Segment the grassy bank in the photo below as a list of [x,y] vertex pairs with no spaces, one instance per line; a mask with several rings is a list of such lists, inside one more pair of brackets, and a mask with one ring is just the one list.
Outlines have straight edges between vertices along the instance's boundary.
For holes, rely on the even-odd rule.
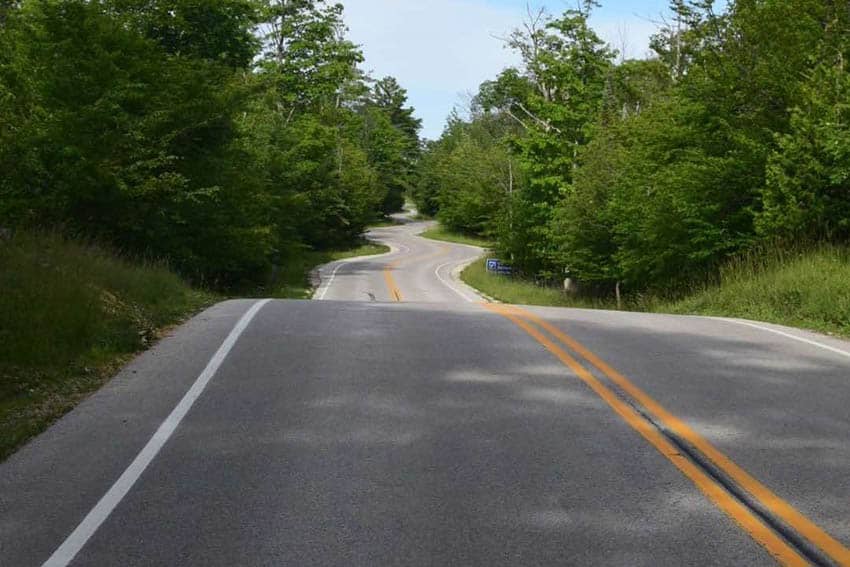
[[268,297],[293,299],[308,299],[313,292],[310,280],[310,272],[317,266],[331,262],[354,257],[382,254],[390,251],[389,247],[364,240],[350,247],[338,250],[322,251],[307,251],[279,269],[273,278]]
[[[719,283],[696,288],[683,298],[674,301],[648,296],[625,302],[624,307],[629,310],[665,313],[706,315],[744,318],[815,330],[850,337],[850,250],[825,246],[812,251],[791,253],[771,252],[767,254],[746,256],[729,263],[721,270]],[[540,287],[529,281],[490,274],[481,261],[469,266],[461,275],[465,282],[490,296],[508,303],[551,306],[615,309],[614,301],[574,297],[564,294],[560,289]]]
[[480,259],[469,266],[461,273],[461,280],[490,297],[505,303],[514,304],[568,307],[604,308],[609,306],[602,301],[574,297],[563,293],[559,288],[539,286],[530,281],[518,278],[493,274],[486,270],[486,259]]
[[28,439],[41,431],[112,376],[133,354],[145,348],[158,338],[164,330],[214,301],[216,296],[192,289],[163,265],[134,265],[96,247],[74,243],[53,235],[18,234],[12,240],[0,241],[0,460]]
[[660,312],[738,317],[804,328],[850,337],[850,249],[824,246],[812,251],[784,254],[773,252],[765,256],[746,256],[728,264],[721,272],[720,285],[707,286],[678,301],[657,303],[649,306],[652,310]]
[[473,235],[468,235],[451,231],[440,225],[438,225],[420,234],[422,237],[440,241],[443,241],[476,246],[487,249],[493,247],[494,243],[492,241]]
[[[20,233],[9,241],[0,240],[0,460],[4,459],[27,440],[39,433],[112,377],[132,356],[150,346],[169,328],[223,297],[192,288],[162,264],[133,264],[97,247],[69,241],[58,236]],[[260,295],[281,298],[307,298],[310,294],[309,272],[317,265],[354,256],[380,254],[390,249],[365,241],[343,250],[305,252],[277,273],[270,294],[259,290]]]
[[398,226],[402,224],[391,217],[385,217],[376,220],[372,222],[368,225],[367,229],[380,228],[384,228],[389,227]]

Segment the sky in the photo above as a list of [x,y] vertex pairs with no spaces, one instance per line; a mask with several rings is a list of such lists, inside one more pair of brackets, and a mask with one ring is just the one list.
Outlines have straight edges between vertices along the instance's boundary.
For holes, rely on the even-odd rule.
[[[423,122],[423,136],[433,140],[440,136],[447,117],[455,106],[463,107],[482,82],[493,78],[504,68],[518,63],[516,56],[499,39],[521,24],[526,12],[526,0],[344,0],[346,22],[351,40],[361,46],[366,60],[364,68],[377,79],[391,74],[408,90],[410,102]],[[668,0],[602,0],[602,7],[595,10],[590,23],[601,37],[630,58],[643,58],[649,53],[649,39],[662,15],[667,13]],[[576,5],[574,0],[531,0],[531,8],[544,7],[553,15]]]

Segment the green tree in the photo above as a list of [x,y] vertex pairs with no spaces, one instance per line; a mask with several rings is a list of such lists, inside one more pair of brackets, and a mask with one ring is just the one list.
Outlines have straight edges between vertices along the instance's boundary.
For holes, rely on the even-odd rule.
[[187,276],[225,287],[255,285],[273,263],[287,262],[307,248],[351,243],[382,208],[388,180],[399,185],[411,175],[418,124],[404,103],[405,93],[393,80],[382,83],[381,104],[371,103],[377,122],[396,142],[376,152],[376,137],[362,137],[369,121],[360,108],[369,93],[368,78],[357,67],[363,55],[345,36],[341,6],[318,0],[67,0],[5,1],[0,4],[0,168],[0,225],[47,227],[100,240],[133,255],[166,258]]
[[33,73],[34,106],[41,110],[27,122],[24,135],[31,159],[17,165],[15,184],[6,188],[3,202],[13,203],[18,221],[58,227],[104,240],[128,252],[169,258],[188,275],[225,284],[262,270],[270,243],[261,227],[268,222],[254,207],[256,186],[237,176],[239,165],[232,151],[234,136],[232,116],[240,110],[242,97],[234,71],[219,61],[167,53],[154,39],[146,37],[132,25],[139,14],[122,12],[122,6],[104,2],[54,2],[43,0],[25,4],[20,20],[21,32],[29,41],[19,41],[19,57]]
[[[847,71],[845,62],[850,52],[846,47],[839,47],[813,71],[804,85],[801,103],[792,113],[790,133],[779,135],[777,148],[769,159],[763,209],[758,219],[758,226],[763,236],[810,240],[850,241],[850,75]],[[842,22],[843,36],[847,34],[846,23]]]
[[390,214],[402,209],[404,202],[404,194],[412,188],[420,151],[419,131],[421,127],[421,120],[415,118],[413,108],[407,106],[407,93],[393,77],[386,77],[376,82],[362,110],[363,126],[361,137],[374,166],[378,171],[386,193],[380,207],[382,214]]
[[296,235],[308,246],[325,247],[340,244],[358,236],[377,213],[386,190],[376,179],[376,173],[368,159],[370,148],[357,134],[367,129],[357,108],[367,93],[366,79],[356,66],[363,59],[360,51],[344,37],[341,6],[318,1],[267,2],[265,30],[267,47],[260,68],[266,96],[258,118],[274,125],[265,138],[273,147],[270,185],[285,209],[279,212],[280,218],[294,219]]
[[253,30],[260,16],[258,0],[110,0],[109,4],[132,24],[141,34],[158,42],[168,54],[217,62],[235,68],[248,68],[257,53],[260,44]]
[[600,112],[608,74],[615,54],[588,25],[590,3],[581,10],[568,10],[559,18],[553,19],[540,12],[509,38],[508,45],[523,57],[523,72],[508,69],[494,84],[486,85],[481,100],[486,108],[493,108],[513,118],[525,132],[513,140],[514,151],[520,157],[527,184],[511,198],[512,223],[502,223],[498,240],[502,249],[520,269],[530,274],[551,274],[553,267],[553,248],[549,228],[555,204],[571,184],[580,148],[588,142],[592,124]]

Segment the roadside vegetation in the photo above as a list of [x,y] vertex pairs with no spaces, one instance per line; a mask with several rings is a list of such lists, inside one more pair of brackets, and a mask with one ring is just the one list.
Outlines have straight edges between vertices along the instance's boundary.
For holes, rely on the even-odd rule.
[[[613,304],[616,289],[625,307],[745,316],[836,331],[847,328],[846,293],[836,282],[847,281],[847,248],[850,244],[850,54],[850,14],[844,5],[822,0],[730,1],[718,9],[711,2],[671,1],[672,15],[652,38],[653,56],[642,60],[625,60],[587,24],[595,2],[586,2],[557,16],[535,11],[506,41],[522,62],[481,85],[467,112],[452,114],[440,139],[426,145],[413,195],[421,212],[436,216],[447,230],[494,239],[494,254],[511,263],[519,281],[488,278],[474,265],[466,274],[486,293],[509,300],[521,299],[526,288],[528,302]],[[557,289],[567,275],[584,291],[578,299],[563,299],[558,291],[541,291],[536,284]]]
[[533,305],[563,307],[607,307],[610,306],[601,300],[597,301],[570,296],[558,288],[548,285],[539,285],[529,280],[488,272],[486,268],[486,259],[482,258],[466,267],[461,274],[461,279],[466,283],[489,297],[504,303],[523,305]]
[[717,281],[682,292],[675,298],[645,294],[624,297],[619,307],[614,297],[583,293],[571,294],[547,282],[536,283],[527,279],[493,274],[486,271],[484,260],[472,264],[461,273],[463,281],[487,295],[505,303],[548,306],[638,311],[742,318],[798,327],[850,338],[850,249],[824,245],[813,251],[751,253],[731,260],[719,270]]
[[66,0],[0,1],[0,203],[0,229],[51,230],[97,242],[131,256],[160,258],[191,283],[229,293],[265,286],[273,274],[311,261],[311,254],[355,247],[368,224],[402,209],[405,190],[413,184],[420,147],[420,122],[408,104],[406,90],[392,77],[370,77],[361,67],[365,60],[359,48],[346,38],[342,5],[324,0]]
[[475,246],[486,249],[491,249],[495,243],[478,235],[461,233],[450,230],[439,224],[432,228],[420,233],[422,237],[434,240],[450,242]]
[[719,283],[707,286],[675,301],[658,302],[647,306],[656,311],[670,313],[730,316],[793,326],[850,337],[850,249],[824,245],[813,251],[803,252],[783,252],[775,251],[758,254],[749,254],[730,262],[720,270]]
[[20,233],[8,240],[0,240],[0,406],[0,461],[29,438],[38,433],[113,375],[132,355],[146,348],[173,325],[218,299],[217,295],[192,288],[164,264],[129,262],[98,246],[71,241],[57,234]]
[[270,286],[269,292],[265,296],[283,299],[309,299],[314,291],[310,279],[310,274],[316,267],[328,263],[349,258],[382,254],[389,252],[390,248],[384,245],[363,241],[355,245],[341,250],[311,251],[299,256],[299,261],[289,263],[276,274]]
[[374,221],[370,223],[367,228],[383,228],[387,227],[398,226],[400,223],[393,219],[388,217]]
[[318,264],[348,256],[381,253],[384,249],[361,240],[369,223],[402,209],[420,152],[419,125],[404,88],[392,77],[370,77],[362,68],[363,52],[346,38],[342,5],[328,1],[232,0],[0,0],[0,428],[0,459],[66,411],[169,327],[217,299],[233,295],[308,297],[310,271]]

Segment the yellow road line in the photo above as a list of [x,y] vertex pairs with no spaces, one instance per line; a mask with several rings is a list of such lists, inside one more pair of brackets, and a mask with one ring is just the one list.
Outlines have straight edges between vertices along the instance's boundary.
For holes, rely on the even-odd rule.
[[797,532],[819,548],[841,566],[850,566],[850,550],[743,469],[684,422],[672,414],[646,393],[580,343],[553,325],[533,314],[517,307],[511,307],[514,313],[537,324],[604,374],[642,405],[672,432],[688,442],[708,458],[719,468],[775,515],[780,518]]
[[716,505],[743,528],[752,538],[760,544],[781,564],[786,566],[801,567],[809,565],[808,561],[790,546],[749,509],[736,499],[724,488],[687,458],[651,424],[590,373],[584,366],[528,322],[520,318],[519,314],[504,306],[493,304],[484,304],[486,308],[509,319],[547,349],[569,368],[619,415],[630,426],[640,434],[687,477]]
[[383,271],[383,275],[391,296],[396,302],[402,302],[402,295],[398,287],[392,274],[392,271],[399,267],[402,262],[424,261],[447,253],[451,247],[443,245],[438,252],[429,254],[422,256],[415,256],[410,258],[404,257],[399,258],[389,263]]
[[396,302],[402,302],[402,296],[393,276],[392,271],[396,266],[398,261],[395,261],[388,264],[386,268],[383,271],[383,275],[387,286],[390,292],[390,294]]

